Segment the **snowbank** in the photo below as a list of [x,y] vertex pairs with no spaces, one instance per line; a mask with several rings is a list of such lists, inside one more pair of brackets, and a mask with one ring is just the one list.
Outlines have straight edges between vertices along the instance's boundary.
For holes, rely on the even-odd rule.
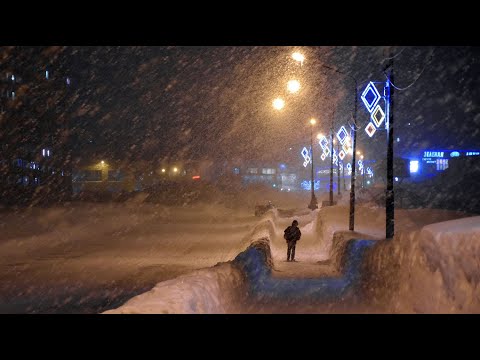
[[223,263],[210,268],[198,270],[158,284],[151,290],[143,294],[134,297],[118,308],[104,312],[104,314],[200,314],[206,313],[213,314],[235,313],[239,311],[235,306],[244,295],[244,281],[242,272],[232,264]]
[[416,231],[402,233],[392,241],[381,241],[367,253],[364,265],[364,270],[368,279],[364,285],[365,293],[372,305],[386,306],[391,312],[406,313],[480,313],[480,273],[479,269],[480,257],[480,217],[471,217],[428,225]]

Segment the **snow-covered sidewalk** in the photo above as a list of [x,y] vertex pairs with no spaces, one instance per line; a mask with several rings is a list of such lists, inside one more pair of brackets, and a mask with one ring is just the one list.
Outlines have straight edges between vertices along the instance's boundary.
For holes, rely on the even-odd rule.
[[[310,212],[304,210],[281,216],[277,210],[269,211],[256,226],[248,243],[258,244],[246,248],[234,261],[173,279],[168,284],[160,283],[151,291],[136,297],[117,309],[112,309],[106,313],[310,313],[335,312],[347,313],[404,312],[480,312],[480,300],[478,283],[480,271],[477,265],[480,253],[480,217],[457,218],[463,214],[439,210],[401,210],[396,212],[396,237],[390,241],[383,240],[385,218],[383,208],[357,206],[355,233],[348,231],[348,206],[339,205]],[[299,220],[303,239],[297,243],[297,262],[286,262],[286,245],[283,238],[283,230],[294,219]],[[429,294],[421,287],[432,281],[435,292]],[[437,271],[430,264],[436,256]],[[447,271],[451,274],[460,274],[459,283]],[[366,240],[348,241],[353,238]],[[432,299],[437,301],[432,307]]]

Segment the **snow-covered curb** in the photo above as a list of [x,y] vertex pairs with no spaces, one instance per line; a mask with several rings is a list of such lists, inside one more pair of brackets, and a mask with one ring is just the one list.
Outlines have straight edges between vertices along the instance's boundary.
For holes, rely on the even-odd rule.
[[[242,299],[246,297],[246,283],[244,274],[236,264],[235,261],[220,263],[213,267],[197,270],[170,280],[158,283],[152,290],[134,297],[118,308],[106,311],[102,314],[166,314],[170,313],[181,314],[200,314],[204,313],[213,314],[237,313]],[[245,241],[246,249],[243,254],[251,247],[256,248],[261,247],[264,253],[270,255],[270,249],[265,246],[276,232],[275,222],[279,213],[275,210],[269,210],[264,216]],[[271,255],[267,261],[271,265]]]

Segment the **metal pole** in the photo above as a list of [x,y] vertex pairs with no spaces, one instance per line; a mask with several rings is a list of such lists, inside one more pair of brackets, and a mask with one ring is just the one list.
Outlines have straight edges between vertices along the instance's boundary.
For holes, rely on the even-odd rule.
[[330,206],[334,205],[333,204],[333,118],[332,116],[331,135],[331,158],[330,177],[330,191],[329,196],[330,194],[329,202],[330,200]]
[[345,175],[345,171],[344,173],[345,168],[345,164],[342,160],[342,173],[343,183],[344,191],[346,191]]
[[313,125],[311,125],[311,153],[310,151],[311,157],[311,199],[310,203],[308,207],[312,210],[317,209],[318,207],[316,198],[314,192],[314,173],[313,154]]
[[355,209],[355,191],[356,173],[356,169],[355,165],[356,161],[356,146],[357,124],[356,118],[357,114],[357,81],[354,77],[355,86],[355,90],[354,95],[355,95],[354,108],[353,121],[354,119],[353,143],[352,166],[351,180],[350,203],[349,226],[349,231],[354,231]]
[[390,86],[394,80],[393,63],[393,58],[391,58],[389,64],[387,65],[388,77],[385,86],[386,108],[386,119],[389,121],[386,123],[387,129],[387,178],[386,201],[386,238],[391,240],[394,236],[394,199],[393,176],[393,157],[394,151],[393,147],[394,143],[393,139],[394,137],[393,98],[394,90],[393,86]]
[[[340,195],[341,194],[340,189],[340,161],[341,160],[337,159],[337,181],[338,195]],[[337,158],[339,153],[339,147],[340,143],[337,139]]]

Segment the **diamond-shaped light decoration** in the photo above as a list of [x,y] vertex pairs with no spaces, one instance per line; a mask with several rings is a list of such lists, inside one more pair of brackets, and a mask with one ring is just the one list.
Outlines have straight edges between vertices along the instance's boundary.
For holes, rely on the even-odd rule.
[[327,154],[327,156],[329,152],[328,151],[328,141],[326,137],[322,135],[319,141],[319,143],[322,148]]
[[371,118],[374,122],[377,128],[380,127],[381,124],[385,118],[385,115],[380,105],[377,105],[377,106],[371,115]]
[[343,160],[345,156],[345,153],[342,149],[339,153],[339,156],[342,161],[343,161]]
[[324,161],[326,157],[325,153],[322,153],[321,157],[322,161]]
[[309,164],[307,163],[311,163],[311,158],[309,154],[309,151],[304,147],[301,152],[302,156],[303,156],[305,161],[304,160],[303,166],[305,167]]
[[376,129],[372,122],[371,122],[366,126],[365,130],[369,136],[370,137],[374,136],[373,135],[376,131]]
[[345,154],[349,153],[348,152],[348,144],[344,144],[343,146],[342,144],[342,148]]
[[371,114],[372,111],[375,107],[380,99],[380,95],[374,84],[371,81],[365,89],[361,96],[361,98],[367,109]]
[[348,137],[348,133],[345,127],[343,125],[339,130],[336,135],[337,137],[340,142],[340,144],[344,145]]

